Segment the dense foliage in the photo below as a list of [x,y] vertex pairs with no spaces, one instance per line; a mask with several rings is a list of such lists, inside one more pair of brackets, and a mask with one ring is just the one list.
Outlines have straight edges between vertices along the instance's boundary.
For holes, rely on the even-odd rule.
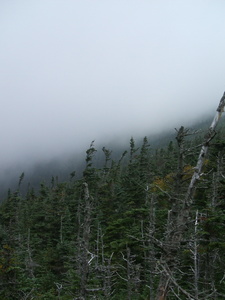
[[[225,185],[224,161],[225,147],[224,137],[220,133],[211,145],[209,155],[205,161],[204,173],[199,181],[194,197],[194,201],[182,234],[182,242],[175,247],[167,242],[172,230],[181,230],[170,225],[172,207],[176,204],[178,210],[182,209],[180,203],[188,187],[199,152],[199,136],[189,138],[190,130],[185,130],[185,141],[181,144],[178,139],[170,142],[167,147],[153,151],[145,137],[141,146],[137,147],[131,137],[129,150],[123,153],[118,161],[111,160],[111,150],[103,148],[104,162],[98,169],[93,162],[97,150],[92,142],[86,153],[86,165],[82,178],[76,178],[76,172],[71,173],[69,182],[59,182],[53,177],[50,185],[41,182],[39,191],[28,190],[26,196],[22,196],[20,189],[24,174],[19,179],[18,189],[14,192],[9,192],[7,198],[0,207],[0,299],[59,299],[63,300],[76,299],[156,299],[160,279],[166,271],[170,276],[168,299],[225,299],[225,293]],[[172,256],[165,264],[164,257]],[[173,273],[169,270],[173,264]]]

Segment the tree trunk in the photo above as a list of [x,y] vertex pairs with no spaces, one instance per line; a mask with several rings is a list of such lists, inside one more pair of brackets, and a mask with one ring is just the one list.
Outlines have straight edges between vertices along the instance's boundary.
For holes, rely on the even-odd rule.
[[81,224],[79,219],[79,225],[78,248],[77,258],[78,260],[78,266],[80,281],[80,296],[84,299],[86,299],[87,293],[87,287],[89,271],[89,259],[88,254],[90,253],[89,250],[90,231],[91,225],[91,214],[92,210],[91,203],[91,197],[89,193],[88,183],[84,182],[83,185],[84,198],[83,217],[83,224]]
[[[179,250],[183,235],[186,229],[186,226],[190,211],[197,182],[202,175],[202,170],[205,159],[207,154],[210,141],[214,138],[215,134],[215,129],[222,114],[224,110],[225,102],[225,91],[217,109],[216,114],[212,122],[204,139],[193,175],[185,196],[184,198],[180,200],[178,199],[179,195],[175,195],[177,196],[172,199],[172,208],[169,214],[166,239],[165,238],[164,247],[165,251],[161,258],[161,262],[162,268],[161,275],[157,291],[156,300],[166,300],[171,281],[172,282],[175,283],[174,274],[174,269],[176,265],[176,258]],[[182,126],[178,132],[177,140],[180,147],[180,159],[179,164],[182,164],[182,144],[184,136],[184,129]],[[197,298],[186,293],[187,299],[195,299]],[[184,294],[186,292],[181,290]],[[180,169],[178,168],[178,174]],[[179,179],[179,173],[178,176]]]

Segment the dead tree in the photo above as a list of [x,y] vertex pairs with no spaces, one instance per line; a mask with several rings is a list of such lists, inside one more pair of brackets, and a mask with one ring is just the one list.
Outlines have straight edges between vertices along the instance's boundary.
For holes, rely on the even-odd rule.
[[104,241],[104,236],[100,223],[98,223],[97,235],[96,244],[96,253],[95,268],[95,272],[98,278],[101,278],[102,284],[101,289],[103,294],[105,299],[111,299],[112,296],[114,292],[113,288],[114,284],[113,280],[114,280],[115,271],[113,270],[112,261],[113,255],[114,253],[111,254],[109,258],[105,256],[104,250],[105,246]]
[[119,278],[126,282],[127,286],[127,299],[130,300],[134,298],[138,293],[138,289],[140,285],[141,281],[140,276],[141,272],[141,268],[140,264],[137,264],[135,260],[135,255],[132,255],[129,247],[127,245],[126,250],[126,255],[125,255],[121,252],[122,256],[126,266],[124,266],[120,265],[120,266],[126,273],[125,277],[121,276],[117,271],[117,276],[118,274]]
[[[207,133],[204,138],[197,162],[197,163],[194,169],[194,173],[192,177],[186,193],[182,199],[178,199],[178,195],[172,199],[172,207],[169,216],[166,238],[164,242],[164,252],[161,258],[161,274],[159,282],[157,291],[156,300],[165,300],[167,297],[169,289],[171,284],[177,285],[174,275],[174,271],[176,264],[176,258],[179,251],[181,242],[184,234],[187,228],[187,223],[190,215],[190,211],[194,200],[194,195],[197,183],[203,174],[202,172],[205,159],[207,155],[210,142],[215,136],[215,129],[222,114],[224,110],[225,104],[225,91],[217,107],[216,114],[209,128]],[[182,146],[182,142],[184,135],[184,129],[181,127],[178,133],[178,141]],[[196,295],[192,295],[183,290],[180,286],[179,288],[181,292],[186,295],[187,299],[196,299]],[[180,176],[179,173],[178,169],[178,176]]]
[[79,229],[78,234],[78,249],[77,258],[78,268],[78,272],[80,279],[80,294],[79,296],[83,297],[85,299],[87,295],[87,290],[89,270],[90,263],[92,259],[92,256],[90,252],[89,249],[90,236],[91,224],[92,219],[91,218],[92,209],[91,198],[89,191],[88,185],[85,181],[83,184],[83,202],[84,200],[82,211],[83,209],[83,222],[81,222],[80,218],[82,217],[80,216],[81,212],[77,213],[79,214],[78,219],[79,219],[78,224]]

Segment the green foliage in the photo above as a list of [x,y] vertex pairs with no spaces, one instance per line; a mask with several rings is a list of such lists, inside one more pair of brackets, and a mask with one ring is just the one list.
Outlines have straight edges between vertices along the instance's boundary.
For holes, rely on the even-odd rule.
[[[57,178],[52,177],[51,184],[41,183],[39,191],[29,190],[25,196],[21,196],[19,191],[9,192],[7,198],[0,207],[0,278],[1,282],[0,299],[58,299],[67,300],[82,297],[86,299],[154,299],[161,269],[160,260],[165,250],[162,246],[168,233],[167,223],[172,204],[172,197],[182,198],[193,171],[192,164],[196,155],[185,156],[185,164],[179,171],[179,149],[171,140],[167,147],[153,152],[145,136],[141,145],[137,147],[132,137],[130,141],[130,150],[123,153],[120,160],[113,162],[111,151],[103,147],[104,160],[102,168],[95,165],[95,150],[93,141],[86,153],[86,165],[82,177],[77,179],[74,172],[70,173],[70,182],[58,182]],[[192,292],[194,279],[193,271],[194,265],[193,257],[194,245],[197,245],[197,251],[199,282],[199,294],[204,296],[213,292],[212,285],[220,296],[225,294],[224,276],[225,260],[225,213],[225,193],[223,171],[224,140],[220,138],[213,147],[204,169],[205,175],[204,180],[200,180],[195,195],[195,199],[186,230],[183,237],[182,244],[176,254],[177,270],[175,273],[176,281],[183,289]],[[195,232],[195,211],[199,210],[199,217],[197,221],[197,232]],[[171,290],[168,299],[176,299]],[[128,152],[129,156],[127,163],[122,162]],[[19,188],[25,175],[19,177]],[[196,143],[188,141],[188,147]],[[178,288],[173,285],[173,292]],[[178,188],[178,172],[180,176]]]

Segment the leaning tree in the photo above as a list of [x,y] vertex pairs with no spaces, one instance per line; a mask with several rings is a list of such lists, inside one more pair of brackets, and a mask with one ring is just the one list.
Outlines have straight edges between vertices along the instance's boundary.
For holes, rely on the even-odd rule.
[[[164,300],[166,299],[171,286],[178,286],[175,276],[176,263],[176,258],[179,252],[187,227],[191,211],[194,201],[194,196],[197,184],[202,176],[204,175],[203,170],[203,166],[208,153],[209,146],[216,133],[215,130],[221,116],[224,111],[225,103],[225,91],[220,101],[214,118],[206,134],[202,143],[201,148],[193,174],[186,192],[181,199],[178,194],[171,198],[171,208],[168,215],[168,221],[165,236],[163,243],[163,253],[160,262],[160,268],[161,272],[156,296],[156,300]],[[183,142],[184,138],[187,133],[182,126],[178,132],[177,139],[180,150],[180,160],[178,168],[177,179],[178,183],[181,176],[182,168]],[[186,299],[197,299],[195,296],[179,286],[179,290],[184,294]]]

